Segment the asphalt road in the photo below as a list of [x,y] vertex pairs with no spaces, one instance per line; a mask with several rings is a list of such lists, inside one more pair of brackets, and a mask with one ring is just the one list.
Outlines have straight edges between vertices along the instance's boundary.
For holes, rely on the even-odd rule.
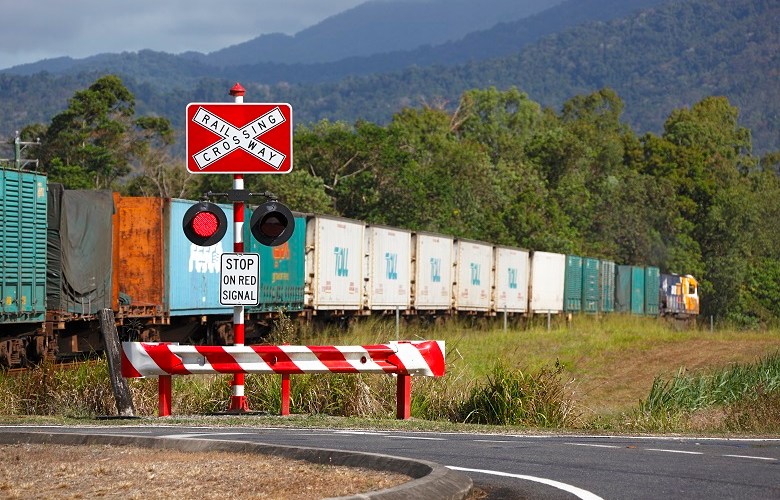
[[780,499],[780,439],[729,439],[650,437],[625,437],[461,434],[418,432],[275,428],[223,428],[158,426],[62,427],[15,426],[0,428],[3,433],[11,430],[157,436],[257,442],[283,445],[371,452],[426,460],[438,463],[470,475],[476,486],[487,492],[489,499],[541,498],[626,499],[684,498],[689,499]]

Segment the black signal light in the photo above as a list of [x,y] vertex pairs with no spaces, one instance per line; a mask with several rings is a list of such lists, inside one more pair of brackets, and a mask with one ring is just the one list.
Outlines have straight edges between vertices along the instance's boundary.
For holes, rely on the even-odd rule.
[[253,213],[250,220],[250,229],[254,238],[263,245],[272,247],[281,245],[288,241],[294,232],[295,226],[294,216],[289,208],[285,205],[277,201],[273,200],[260,205]]
[[227,218],[223,210],[217,205],[211,202],[201,201],[190,207],[186,212],[183,219],[183,229],[186,237],[193,243],[200,246],[210,246],[216,244],[225,236],[228,225]]

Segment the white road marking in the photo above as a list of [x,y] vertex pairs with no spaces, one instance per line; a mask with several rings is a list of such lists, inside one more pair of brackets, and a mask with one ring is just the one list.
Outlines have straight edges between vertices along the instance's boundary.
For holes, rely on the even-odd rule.
[[617,449],[622,448],[621,446],[611,445],[592,444],[590,443],[564,443],[568,445],[581,446],[589,447],[604,448],[608,448]]
[[443,438],[428,437],[410,436],[386,436],[395,439],[421,440],[438,441],[444,441],[447,439]]
[[739,455],[734,455],[728,454],[730,455],[722,455],[725,457],[741,458],[750,459],[769,461],[777,461],[777,459],[776,458],[766,457],[753,456]]
[[702,455],[705,453],[699,452],[689,451],[677,450],[663,449],[649,448],[645,448],[646,451],[654,451],[661,452],[674,453],[683,454],[698,455]]
[[496,443],[519,443],[518,441],[500,440],[492,440],[480,439],[476,439],[472,441],[475,442]]
[[162,435],[158,436],[159,438],[172,439],[182,439],[197,438],[205,436],[232,436],[253,434],[255,433],[243,432],[214,432],[212,433],[200,433],[178,434],[174,434]]
[[602,500],[602,498],[586,490],[570,485],[549,479],[525,475],[508,473],[497,471],[465,468],[452,466],[446,466],[450,469],[465,472],[471,472],[513,478],[540,483],[565,491],[584,500]]

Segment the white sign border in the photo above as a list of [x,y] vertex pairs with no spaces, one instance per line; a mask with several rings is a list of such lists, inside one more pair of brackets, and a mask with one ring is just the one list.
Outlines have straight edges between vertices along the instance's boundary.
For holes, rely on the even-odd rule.
[[[255,306],[259,305],[260,301],[259,293],[260,289],[260,253],[245,253],[233,252],[231,253],[222,253],[220,257],[220,276],[219,280],[220,284],[219,297],[220,305],[225,306]],[[244,302],[231,302],[227,303],[223,302],[223,291],[226,290],[223,277],[225,276],[224,270],[225,270],[224,260],[228,257],[240,257],[249,256],[253,256],[257,258],[257,265],[256,263],[257,272],[256,277],[257,279],[255,295],[258,301],[252,303]],[[233,273],[233,275],[241,274],[246,275],[251,275],[248,271],[247,273]],[[229,291],[236,288],[228,288]]]

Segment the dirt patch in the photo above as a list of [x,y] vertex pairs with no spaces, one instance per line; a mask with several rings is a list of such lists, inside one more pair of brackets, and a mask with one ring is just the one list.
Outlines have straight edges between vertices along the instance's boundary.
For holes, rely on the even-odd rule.
[[770,353],[777,351],[779,347],[776,340],[742,342],[736,340],[713,339],[693,339],[686,342],[670,342],[652,346],[646,349],[634,349],[609,353],[597,360],[583,362],[583,366],[589,374],[586,380],[580,379],[577,392],[577,402],[594,413],[601,413],[627,409],[636,406],[639,400],[647,397],[656,375],[668,379],[675,375],[680,368],[690,371],[709,371],[735,363],[753,363]]
[[0,497],[12,499],[80,499],[103,498],[141,499],[170,497],[208,499],[238,498],[247,499],[315,499],[361,493],[393,487],[410,481],[408,476],[358,468],[312,464],[308,462],[263,455],[216,452],[192,453],[106,445],[72,446],[32,444],[0,445]]

